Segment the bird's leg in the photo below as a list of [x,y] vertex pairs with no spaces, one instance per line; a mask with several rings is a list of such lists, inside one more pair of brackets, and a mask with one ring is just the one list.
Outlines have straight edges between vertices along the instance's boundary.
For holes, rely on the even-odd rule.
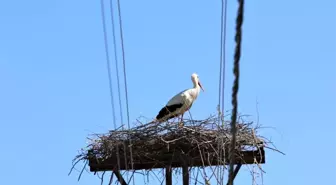
[[183,127],[183,117],[184,113],[182,113],[180,120],[179,126],[180,128]]

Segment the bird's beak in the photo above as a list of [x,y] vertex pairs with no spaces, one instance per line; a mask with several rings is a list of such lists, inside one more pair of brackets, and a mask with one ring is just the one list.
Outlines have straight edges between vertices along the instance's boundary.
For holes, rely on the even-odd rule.
[[198,82],[198,84],[204,93],[204,90],[200,82]]

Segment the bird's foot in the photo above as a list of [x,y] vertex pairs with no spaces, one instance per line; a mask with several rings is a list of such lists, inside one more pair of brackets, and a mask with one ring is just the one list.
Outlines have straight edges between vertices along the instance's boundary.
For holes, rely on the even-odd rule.
[[179,122],[178,127],[181,128],[184,126],[183,118],[183,114],[182,117],[181,117]]
[[183,122],[179,122],[178,127],[181,128],[185,125],[184,124]]

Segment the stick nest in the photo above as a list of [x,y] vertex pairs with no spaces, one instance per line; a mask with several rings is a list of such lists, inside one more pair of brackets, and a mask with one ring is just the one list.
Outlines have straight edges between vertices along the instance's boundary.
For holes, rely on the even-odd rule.
[[[179,126],[180,123],[175,122],[158,124],[152,123],[141,125],[128,130],[115,130],[111,131],[107,134],[97,135],[98,136],[89,146],[91,149],[92,154],[99,158],[108,158],[115,155],[118,147],[121,156],[125,151],[129,153],[129,150],[123,147],[132,148],[133,154],[139,158],[162,153],[163,149],[172,150],[180,150],[181,153],[187,153],[196,145],[209,149],[221,142],[226,148],[230,144],[231,136],[229,124],[225,122],[222,126],[219,126],[219,122],[217,117],[212,117],[205,120],[184,120],[183,126]],[[252,122],[239,122],[237,126],[236,144],[237,148],[242,147],[246,150],[251,147],[260,147],[264,142],[262,138],[255,135],[256,128],[252,128]]]
[[[202,165],[197,165],[198,172],[202,167],[214,165],[210,158],[219,162],[215,165],[221,165],[225,168],[224,164],[228,164],[229,148],[231,141],[230,121],[224,121],[217,116],[211,116],[204,120],[183,120],[183,127],[177,122],[167,122],[159,124],[153,123],[142,124],[139,120],[136,127],[126,130],[120,128],[112,130],[105,134],[94,134],[89,140],[88,146],[80,151],[73,161],[73,165],[69,174],[70,174],[79,161],[86,162],[80,173],[78,180],[79,180],[87,164],[92,161],[92,158],[98,161],[110,160],[110,164],[121,169],[128,169],[132,167],[131,160],[134,165],[146,163],[155,164],[163,163],[170,159],[170,163],[185,161],[190,163],[187,165],[194,166],[189,162],[195,160],[202,161]],[[257,131],[260,129],[259,125],[254,126],[253,122],[245,121],[246,116],[239,116],[237,120],[236,146],[236,150],[240,152],[249,151],[254,151],[267,148],[280,153],[271,142],[264,137],[257,135]],[[263,172],[259,163],[255,161],[254,163]],[[166,163],[158,167],[153,164],[153,168],[162,168]],[[202,174],[209,177],[204,171]],[[175,164],[175,168],[180,166]],[[143,169],[138,167],[133,169]],[[147,170],[152,168],[143,168]],[[100,172],[105,170],[96,170]]]
[[[129,166],[130,160],[134,163],[141,162],[145,160],[150,160],[159,162],[163,160],[164,155],[172,151],[176,154],[175,157],[179,155],[190,156],[195,158],[196,155],[200,155],[200,149],[203,155],[212,157],[219,156],[223,149],[223,156],[228,152],[231,139],[230,127],[229,121],[222,121],[216,116],[211,116],[205,120],[184,120],[182,126],[175,122],[167,122],[159,124],[153,123],[141,124],[133,128],[126,130],[118,129],[110,131],[106,134],[95,134],[95,137],[89,138],[90,142],[86,149],[82,149],[79,155],[73,161],[88,160],[92,158],[104,160],[113,158],[114,159],[118,158],[115,162],[123,165],[126,160]],[[264,138],[257,135],[257,131],[258,127],[253,127],[253,122],[246,122],[241,115],[238,120],[237,126],[236,143],[236,150],[243,151],[254,150],[265,146],[269,142]],[[221,162],[227,164],[224,158]],[[120,158],[124,158],[121,162]]]

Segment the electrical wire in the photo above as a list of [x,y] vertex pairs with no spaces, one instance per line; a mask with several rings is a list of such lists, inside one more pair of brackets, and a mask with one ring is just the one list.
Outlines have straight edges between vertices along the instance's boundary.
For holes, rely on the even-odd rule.
[[[119,103],[120,114],[120,118],[122,125],[122,129],[124,129],[123,123],[124,123],[123,115],[123,111],[121,97],[120,85],[119,70],[118,59],[117,52],[117,48],[115,30],[115,23],[113,13],[114,12],[113,5],[113,0],[110,0],[110,14],[112,29],[113,44],[114,48],[115,66],[116,70],[117,86],[119,100],[118,104]],[[126,146],[124,142],[124,152],[125,166],[127,166],[127,165]]]
[[224,100],[225,80],[225,74],[226,54],[225,50],[226,46],[226,32],[227,12],[227,0],[221,0],[221,29],[220,54],[219,80],[219,92],[218,97],[219,95],[218,102],[218,108],[221,113],[225,112],[224,111]]
[[222,22],[223,32],[222,50],[222,64],[223,62],[222,69],[222,101],[221,106],[222,104],[221,111],[224,115],[224,104],[225,96],[224,98],[225,84],[226,60],[226,36],[227,14],[227,0],[222,0],[222,4],[224,4],[224,16],[222,12],[222,20],[225,22]]
[[[127,113],[127,117],[128,129],[130,129],[130,124],[129,107],[128,95],[127,82],[127,78],[126,65],[125,54],[124,43],[123,32],[121,15],[120,0],[117,0],[118,8],[119,25],[121,40],[122,58],[123,64],[124,82],[125,89],[126,107]],[[132,142],[130,138],[129,139],[130,146],[131,164],[131,169],[134,169],[133,158],[132,146]],[[133,177],[133,184],[135,183]]]
[[[219,113],[218,117],[219,123],[219,129],[220,127],[221,120],[222,122],[221,126],[224,126],[224,122],[223,118],[224,114],[224,106],[225,78],[225,68],[226,60],[225,62],[226,54],[225,50],[226,48],[226,32],[227,12],[227,0],[221,0],[221,18],[220,16],[221,22],[221,32],[220,53],[220,67],[219,74],[219,88],[218,109]],[[222,146],[224,142],[223,139],[218,141],[218,150],[219,156],[218,162],[220,165],[220,157],[221,159],[225,152],[220,146]],[[219,178],[223,178],[224,176],[224,172],[225,170],[221,168],[217,168],[217,177]],[[217,179],[218,183],[223,183],[223,179]],[[224,164],[222,165],[225,165],[225,161]]]
[[[106,58],[106,64],[108,75],[109,88],[110,96],[110,101],[112,109],[112,115],[113,119],[114,129],[117,129],[116,122],[116,117],[114,103],[114,96],[112,83],[110,59],[107,35],[106,29],[105,10],[104,0],[101,0],[101,14],[103,26],[104,41]],[[116,152],[118,162],[118,166],[120,166],[119,148],[117,145],[117,154]]]

